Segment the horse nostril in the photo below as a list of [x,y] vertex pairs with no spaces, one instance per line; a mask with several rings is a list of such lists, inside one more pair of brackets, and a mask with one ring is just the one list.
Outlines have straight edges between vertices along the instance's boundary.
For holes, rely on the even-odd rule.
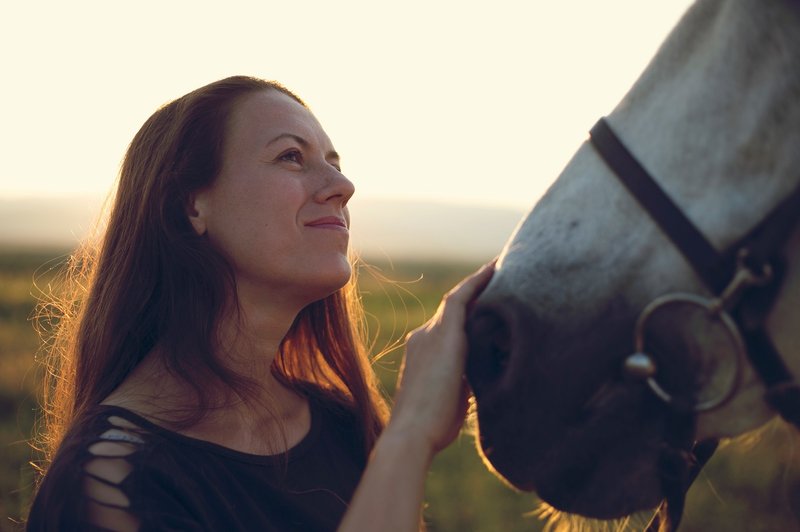
[[511,347],[510,334],[506,322],[497,315],[493,315],[493,319],[495,320],[494,327],[489,331],[490,339],[494,348],[493,353],[495,357],[503,360],[498,361],[505,365]]
[[470,344],[469,355],[467,362],[467,375],[474,392],[478,395],[505,373],[510,359],[511,347],[511,337],[509,325],[505,319],[496,312],[488,309],[481,309],[473,314],[468,321],[467,330]]

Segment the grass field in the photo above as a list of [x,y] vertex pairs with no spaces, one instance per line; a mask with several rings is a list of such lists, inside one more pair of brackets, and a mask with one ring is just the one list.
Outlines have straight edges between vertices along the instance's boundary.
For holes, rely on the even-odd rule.
[[[0,532],[18,530],[31,494],[34,474],[28,463],[32,455],[28,443],[37,410],[37,371],[35,362],[39,341],[30,322],[35,304],[32,281],[38,268],[40,283],[47,283],[47,267],[41,267],[60,253],[56,251],[43,252],[0,250]],[[753,442],[728,445],[716,454],[690,492],[682,531],[720,530],[733,531],[777,531],[800,530],[800,473],[796,433],[779,423],[773,423]],[[471,436],[464,435],[436,458],[427,482],[425,515],[431,531],[539,531],[545,526],[533,515],[538,503],[533,495],[513,492],[492,476],[479,461]],[[360,284],[376,352],[387,351],[374,365],[388,392],[392,391],[402,349],[398,345],[405,335],[432,314],[442,294],[478,265],[468,264],[399,263],[394,265],[377,265],[381,273],[394,281],[390,283],[380,281],[362,269]]]

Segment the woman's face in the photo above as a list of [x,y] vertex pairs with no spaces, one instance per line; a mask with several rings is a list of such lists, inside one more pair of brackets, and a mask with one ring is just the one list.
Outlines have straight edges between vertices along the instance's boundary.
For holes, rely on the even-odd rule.
[[270,301],[304,305],[327,296],[345,284],[352,272],[347,258],[349,217],[346,203],[354,192],[354,186],[339,170],[339,158],[323,128],[309,111],[290,97],[276,90],[266,90],[245,96],[235,106],[227,128],[222,168],[212,185],[196,193],[190,218],[196,231],[207,236],[211,243],[224,254],[233,267],[241,297],[243,288],[258,297],[269,296]]

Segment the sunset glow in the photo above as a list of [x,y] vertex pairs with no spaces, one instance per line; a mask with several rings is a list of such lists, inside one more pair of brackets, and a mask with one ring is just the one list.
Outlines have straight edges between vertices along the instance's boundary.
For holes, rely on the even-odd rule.
[[540,2],[511,1],[481,2],[414,0],[397,4],[362,1],[292,3],[236,1],[225,3],[147,1],[123,8],[108,2],[13,3],[3,9],[6,24],[0,42],[6,52],[2,95],[7,107],[0,127],[4,163],[0,169],[0,198],[54,196],[104,196],[112,186],[125,148],[140,125],[159,105],[203,84],[225,76],[242,73],[281,81],[309,103],[341,153],[344,171],[357,185],[357,198],[399,198],[479,205],[523,207],[532,204],[559,172],[597,117],[609,111],[634,81],[689,1],[639,2],[635,0]]

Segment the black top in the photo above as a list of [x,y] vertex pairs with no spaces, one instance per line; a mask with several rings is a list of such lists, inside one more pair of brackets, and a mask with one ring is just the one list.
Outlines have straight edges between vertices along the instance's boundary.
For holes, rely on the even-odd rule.
[[336,530],[366,464],[366,458],[358,422],[354,414],[340,403],[317,394],[309,394],[311,429],[301,442],[284,454],[264,456],[244,453],[164,429],[126,409],[101,405],[68,432],[38,492],[29,517],[28,531],[124,529],[128,530],[301,531]]

